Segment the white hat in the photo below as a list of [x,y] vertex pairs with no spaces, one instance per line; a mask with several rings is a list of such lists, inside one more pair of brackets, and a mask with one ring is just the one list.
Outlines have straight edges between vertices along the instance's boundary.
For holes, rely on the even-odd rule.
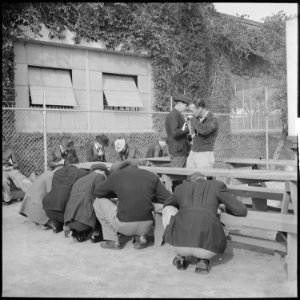
[[115,149],[117,152],[121,152],[125,149],[125,145],[126,143],[124,139],[118,139],[114,142],[115,148]]

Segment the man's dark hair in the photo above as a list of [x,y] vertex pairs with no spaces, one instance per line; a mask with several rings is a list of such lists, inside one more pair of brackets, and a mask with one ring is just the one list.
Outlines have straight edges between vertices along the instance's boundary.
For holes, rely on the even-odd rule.
[[65,159],[64,164],[66,166],[73,164],[79,163],[79,161],[77,157],[73,156],[69,156]]
[[203,107],[201,108],[205,108],[206,105],[204,100],[198,100],[196,99],[192,101],[192,104],[194,104],[196,108]]

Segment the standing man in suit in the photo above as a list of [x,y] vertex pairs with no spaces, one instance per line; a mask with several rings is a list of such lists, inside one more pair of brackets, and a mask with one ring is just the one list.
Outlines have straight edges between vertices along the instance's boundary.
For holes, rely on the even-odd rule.
[[105,147],[107,147],[109,143],[109,139],[106,135],[102,134],[96,136],[94,143],[91,144],[88,148],[86,154],[87,161],[90,162],[97,161],[106,162],[105,153]]
[[206,108],[205,102],[202,100],[195,100],[189,105],[189,109],[193,112],[193,116],[189,121],[193,135],[193,141],[191,150],[187,159],[187,168],[209,168],[214,166],[214,145],[218,134],[219,126],[218,118],[214,114],[208,110]]
[[179,95],[172,98],[175,104],[174,108],[167,116],[165,122],[165,127],[167,135],[167,140],[170,155],[171,163],[171,167],[185,167],[187,159],[189,152],[189,144],[188,140],[189,128],[182,114],[187,110],[187,108],[191,101],[191,99],[185,95]]

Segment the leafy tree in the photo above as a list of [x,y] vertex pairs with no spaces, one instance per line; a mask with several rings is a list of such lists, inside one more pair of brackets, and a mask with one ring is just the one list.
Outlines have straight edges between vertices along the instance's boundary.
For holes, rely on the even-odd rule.
[[[285,23],[287,16],[282,12],[266,18],[260,29],[250,27],[242,21],[244,17],[232,18],[217,13],[212,3],[200,2],[196,3],[144,2],[127,3],[91,2],[33,2],[29,3],[2,3],[2,31],[3,35],[2,52],[2,80],[3,94],[9,88],[13,88],[13,42],[20,37],[26,38],[22,26],[27,26],[36,34],[40,34],[41,24],[45,25],[49,30],[49,38],[58,38],[63,39],[67,29],[75,33],[74,42],[79,44],[83,38],[88,41],[101,41],[107,49],[150,53],[155,90],[155,97],[154,109],[160,111],[168,110],[170,96],[177,92],[186,93],[192,97],[203,98],[211,109],[220,109],[229,110],[234,96],[234,92],[232,86],[233,74],[259,77],[268,85],[272,84],[277,87],[269,107],[281,109],[284,122],[282,139],[286,138],[287,131],[286,112],[286,73],[285,50]],[[11,99],[12,95],[6,95],[4,99]]]

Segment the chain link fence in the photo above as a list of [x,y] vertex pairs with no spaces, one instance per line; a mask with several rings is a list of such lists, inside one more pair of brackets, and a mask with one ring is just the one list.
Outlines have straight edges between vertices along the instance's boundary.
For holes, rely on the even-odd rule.
[[[19,162],[21,172],[28,177],[33,171],[38,175],[44,171],[49,148],[60,141],[61,137],[66,135],[73,138],[80,162],[86,162],[86,150],[98,134],[105,133],[109,138],[109,145],[106,149],[106,158],[108,162],[113,162],[119,159],[114,147],[114,141],[118,138],[124,138],[129,144],[133,144],[137,146],[142,156],[146,153],[148,147],[162,137],[166,137],[165,126],[165,119],[168,112],[153,112],[149,113],[133,112],[119,112],[117,118],[123,118],[130,120],[135,117],[143,115],[147,117],[152,122],[150,130],[143,131],[138,128],[129,132],[116,129],[116,121],[112,122],[111,116],[112,112],[106,111],[54,110],[50,109],[2,107],[2,134],[10,147],[14,148]],[[219,117],[219,133],[215,145],[215,158],[222,158],[238,157],[253,158],[265,158],[272,157],[278,141],[281,130],[280,116],[272,117],[261,115],[256,116],[242,115],[237,115],[214,112]],[[65,119],[72,115],[74,120],[78,120],[84,116],[88,115],[97,120],[102,120],[103,128],[115,128],[113,131],[105,130],[94,132],[82,129],[74,130],[48,130],[45,123],[51,114],[55,114],[56,118],[52,118],[52,122],[55,122],[58,117],[62,113]],[[222,167],[221,162],[215,167]]]

